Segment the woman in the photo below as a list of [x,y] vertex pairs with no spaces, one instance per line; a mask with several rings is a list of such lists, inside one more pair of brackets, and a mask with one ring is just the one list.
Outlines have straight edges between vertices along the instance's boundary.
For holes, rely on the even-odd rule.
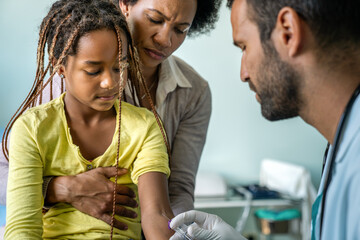
[[[205,141],[211,110],[211,96],[208,84],[188,65],[182,60],[171,55],[182,43],[187,35],[193,36],[207,32],[214,28],[221,0],[119,0],[113,0],[119,7],[125,16],[140,56],[141,68],[156,108],[164,123],[171,149],[170,163],[171,173],[169,181],[169,191],[171,206],[175,215],[182,212],[193,209],[195,178],[201,154]],[[108,213],[112,210],[111,199],[112,192],[105,189],[112,183],[106,179],[113,176],[115,170],[110,168],[100,168],[72,177],[62,177],[45,180],[44,187],[50,182],[46,200],[48,204],[59,202],[68,202],[81,211],[108,222]],[[118,187],[117,200],[118,205],[134,207],[136,203],[133,198],[133,193],[125,187]],[[126,89],[126,101],[149,108],[149,104],[143,92],[134,93],[133,89]],[[119,206],[117,214],[129,217],[136,217],[136,214],[127,208]],[[115,226],[121,229],[126,227],[124,223],[116,222]],[[6,175],[1,175],[4,180]],[[55,95],[57,89],[53,89]]]

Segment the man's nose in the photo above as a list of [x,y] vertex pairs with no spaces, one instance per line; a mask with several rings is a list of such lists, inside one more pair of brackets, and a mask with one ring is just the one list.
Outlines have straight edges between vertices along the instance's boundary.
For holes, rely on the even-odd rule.
[[240,77],[243,82],[244,82],[248,81],[250,77],[246,67],[246,65],[244,61],[242,61],[241,64]]

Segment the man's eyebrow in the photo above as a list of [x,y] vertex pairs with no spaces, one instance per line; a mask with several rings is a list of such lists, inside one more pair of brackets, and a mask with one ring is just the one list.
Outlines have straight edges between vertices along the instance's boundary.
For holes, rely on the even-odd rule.
[[[152,11],[157,13],[164,17],[168,22],[169,20],[171,19],[163,14],[163,13],[156,9],[150,8],[147,9],[150,11]],[[187,22],[181,22],[183,23],[179,23],[179,25],[186,25],[190,26],[191,24]]]

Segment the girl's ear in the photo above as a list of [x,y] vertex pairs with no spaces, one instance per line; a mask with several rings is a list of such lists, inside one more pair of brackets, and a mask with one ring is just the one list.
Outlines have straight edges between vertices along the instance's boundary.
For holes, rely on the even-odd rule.
[[65,69],[63,65],[61,65],[59,69],[58,68],[57,73],[59,76],[64,75],[65,71]]

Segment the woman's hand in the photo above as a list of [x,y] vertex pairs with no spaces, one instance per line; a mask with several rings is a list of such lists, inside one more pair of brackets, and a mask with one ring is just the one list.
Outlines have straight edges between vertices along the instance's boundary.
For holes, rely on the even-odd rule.
[[[60,202],[67,202],[80,211],[103,221],[109,224],[111,223],[111,216],[113,208],[113,182],[108,179],[116,175],[116,167],[101,167],[73,176],[62,176],[53,178],[49,184],[45,201],[48,204],[54,204]],[[117,215],[131,218],[136,218],[137,214],[133,211],[127,209],[122,206],[136,207],[138,203],[134,200],[135,194],[130,188],[121,185],[117,185],[116,194],[116,207],[115,212]],[[126,224],[114,219],[114,227],[125,231],[128,228]],[[126,169],[118,169],[118,176],[128,173]]]

